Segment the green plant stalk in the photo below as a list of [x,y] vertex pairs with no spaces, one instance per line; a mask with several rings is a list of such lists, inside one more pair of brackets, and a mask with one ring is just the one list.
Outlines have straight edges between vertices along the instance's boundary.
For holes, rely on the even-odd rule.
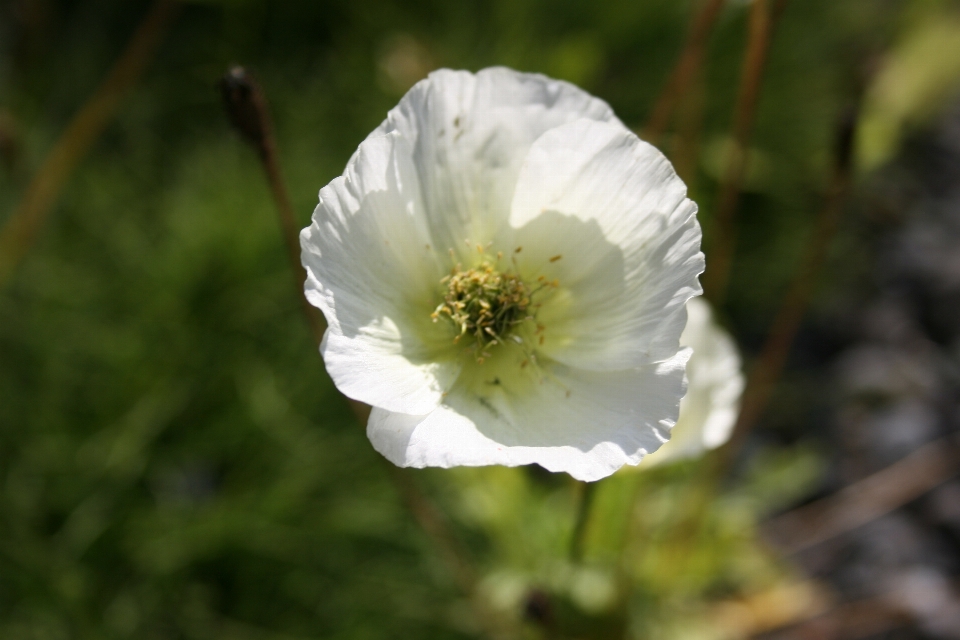
[[574,563],[582,562],[584,551],[585,537],[589,521],[590,514],[597,488],[598,482],[583,482],[579,483],[581,487],[574,526],[571,538],[570,551],[570,560]]

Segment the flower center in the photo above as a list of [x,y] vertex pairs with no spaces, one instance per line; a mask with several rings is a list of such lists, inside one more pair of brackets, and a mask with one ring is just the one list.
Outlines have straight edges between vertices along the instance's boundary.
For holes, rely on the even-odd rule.
[[459,343],[465,336],[474,343],[468,347],[474,351],[479,363],[489,356],[488,348],[504,342],[511,337],[518,343],[523,342],[516,332],[523,323],[534,318],[531,314],[531,298],[534,292],[514,273],[498,271],[492,264],[485,264],[463,271],[459,265],[440,281],[447,287],[443,301],[431,315],[435,323],[442,316],[447,317],[460,330],[453,342]]

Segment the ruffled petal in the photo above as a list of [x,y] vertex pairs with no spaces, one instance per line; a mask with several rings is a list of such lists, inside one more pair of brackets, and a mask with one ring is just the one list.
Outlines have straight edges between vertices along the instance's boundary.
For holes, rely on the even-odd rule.
[[322,310],[330,325],[321,348],[328,371],[339,389],[350,398],[396,411],[427,413],[438,405],[441,396],[457,377],[460,365],[446,354],[448,340],[431,325],[429,316],[437,285],[445,270],[432,249],[415,168],[409,161],[410,152],[401,136],[395,133],[365,140],[343,174],[323,189],[310,227],[301,232],[302,259],[308,275],[304,290],[309,301]]
[[422,195],[433,243],[442,251],[453,249],[459,254],[476,245],[487,245],[506,221],[521,165],[532,143],[550,128],[581,118],[620,124],[608,105],[571,84],[536,74],[522,73],[496,66],[474,74],[464,71],[438,70],[413,87],[389,114],[385,122],[371,134],[371,138],[395,131],[410,141],[411,159],[420,179]]
[[497,384],[480,393],[473,387],[458,384],[437,409],[426,415],[416,416],[374,408],[368,423],[368,435],[375,449],[399,466],[424,467],[480,466],[494,464],[513,466],[536,463],[553,472],[566,472],[579,480],[592,481],[608,476],[625,464],[637,464],[646,454],[661,447],[677,417],[679,399],[684,393],[684,366],[691,352],[685,349],[668,360],[627,371],[599,372],[571,369],[561,365],[546,365],[541,383],[519,393]]
[[677,350],[685,319],[685,301],[702,291],[697,278],[705,266],[700,247],[701,233],[696,217],[696,205],[685,197],[686,188],[662,153],[617,124],[580,120],[549,130],[532,145],[521,171],[511,208],[510,225],[516,229],[514,241],[524,249],[518,256],[523,272],[541,274],[560,283],[560,288],[541,308],[537,320],[546,327],[544,354],[570,366],[600,371],[630,368],[671,357]]

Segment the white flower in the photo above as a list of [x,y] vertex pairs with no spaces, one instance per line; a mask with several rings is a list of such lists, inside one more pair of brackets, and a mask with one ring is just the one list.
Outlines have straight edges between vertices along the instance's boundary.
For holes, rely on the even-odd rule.
[[681,401],[679,417],[668,443],[645,458],[639,468],[644,469],[650,466],[697,456],[726,442],[730,437],[738,415],[740,399],[745,383],[741,368],[741,361],[734,341],[713,319],[712,310],[706,301],[699,297],[690,299],[687,304],[688,321],[680,339],[680,345],[692,348],[693,352],[686,369],[688,384],[687,393]]
[[352,156],[343,174],[321,190],[312,225],[301,233],[308,300],[323,311],[330,325],[321,348],[330,377],[345,395],[373,406],[367,429],[374,448],[399,466],[520,465],[533,463],[586,480],[597,480],[661,447],[676,419],[689,351],[678,348],[689,298],[701,292],[697,277],[704,267],[695,204],[685,198],[685,187],[663,155],[628,131],[604,102],[567,83],[493,67],[474,74],[441,69],[415,86]]

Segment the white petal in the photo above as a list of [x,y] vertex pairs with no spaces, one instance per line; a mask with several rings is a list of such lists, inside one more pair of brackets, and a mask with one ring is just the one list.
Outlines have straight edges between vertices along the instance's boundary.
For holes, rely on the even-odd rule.
[[536,74],[521,73],[501,67],[485,69],[475,74],[463,71],[439,70],[413,87],[371,137],[397,131],[410,142],[412,157],[421,181],[423,201],[435,246],[442,250],[464,251],[467,239],[472,244],[486,245],[506,220],[521,164],[532,143],[547,130],[579,118],[619,123],[606,103],[567,83]]
[[443,348],[428,337],[443,335],[429,325],[435,289],[444,272],[430,243],[416,173],[409,161],[409,151],[398,133],[367,139],[350,162],[344,174],[323,189],[310,227],[301,232],[302,259],[308,274],[305,289],[308,300],[323,311],[330,325],[321,348],[328,371],[339,389],[349,397],[396,411],[425,412],[432,410],[458,374],[459,366],[455,361],[442,358]]
[[677,415],[679,398],[684,392],[683,371],[690,350],[683,350],[667,361],[632,370],[601,373],[569,369],[558,364],[531,392],[511,393],[507,387],[494,385],[481,395],[457,385],[435,411],[423,416],[405,415],[375,407],[368,423],[368,435],[375,449],[397,465],[417,467],[478,466],[496,464],[511,466],[535,463],[555,472],[566,472],[579,480],[592,481],[608,476],[625,464],[637,464],[648,452],[655,451],[665,441]]
[[658,451],[643,461],[642,467],[699,455],[724,443],[729,439],[739,412],[739,401],[744,385],[741,363],[736,347],[729,334],[714,322],[709,304],[700,297],[689,300],[687,306],[689,318],[680,343],[693,349],[693,354],[687,366],[688,390],[680,405],[680,416],[669,441]]
[[704,259],[699,249],[701,234],[696,218],[696,205],[685,197],[686,189],[663,154],[622,127],[608,123],[580,120],[549,130],[532,145],[520,173],[509,219],[518,244],[523,246],[521,270],[559,280],[561,291],[542,307],[537,320],[547,327],[545,354],[571,366],[597,370],[630,368],[670,357],[676,352],[685,320],[684,303],[702,290],[696,277],[703,271]]

